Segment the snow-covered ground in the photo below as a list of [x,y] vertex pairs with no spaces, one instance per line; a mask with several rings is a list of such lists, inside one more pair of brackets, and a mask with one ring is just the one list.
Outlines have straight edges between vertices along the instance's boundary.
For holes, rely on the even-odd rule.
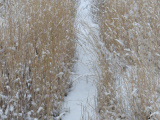
[[72,76],[73,85],[71,89],[71,91],[65,99],[64,108],[65,114],[62,119],[63,120],[86,120],[90,119],[87,117],[89,117],[93,120],[97,119],[96,118],[96,112],[95,108],[96,104],[96,92],[97,94],[96,85],[96,81],[97,79],[95,69],[97,64],[96,63],[96,54],[94,51],[93,47],[94,41],[93,36],[98,38],[98,27],[99,26],[94,23],[93,24],[90,8],[90,1],[88,0],[81,0],[79,6],[77,10],[76,21],[75,21],[77,41],[77,47],[76,54],[78,59],[75,65],[74,66],[74,72]]

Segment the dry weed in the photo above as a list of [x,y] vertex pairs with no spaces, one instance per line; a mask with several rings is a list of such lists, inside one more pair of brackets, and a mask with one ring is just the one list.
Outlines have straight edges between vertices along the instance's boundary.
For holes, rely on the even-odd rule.
[[72,59],[74,56],[74,31],[73,27],[74,19],[74,2],[69,0],[65,1],[52,0],[54,1],[46,0],[37,0],[39,1],[31,0],[22,0],[18,1],[14,0],[5,0],[3,5],[3,9],[1,15],[1,19],[3,19],[2,25],[0,27],[0,119],[42,119],[42,120],[51,118],[50,116],[58,117],[61,107],[61,101],[63,101],[63,97],[66,93],[66,89],[69,87],[70,83],[69,79],[70,73],[72,66]]
[[157,120],[160,119],[159,107],[160,107],[159,93],[158,88],[160,80],[159,74],[160,70],[160,16],[160,12],[159,5],[160,7],[160,2],[156,0],[149,1],[139,0],[141,1],[133,0],[134,1],[126,0],[105,0],[101,1],[96,1],[97,3],[100,28],[101,40],[100,46],[98,51],[100,64],[100,80],[98,102],[99,111],[100,115],[103,120],[114,119],[127,119],[138,120],[153,119]]

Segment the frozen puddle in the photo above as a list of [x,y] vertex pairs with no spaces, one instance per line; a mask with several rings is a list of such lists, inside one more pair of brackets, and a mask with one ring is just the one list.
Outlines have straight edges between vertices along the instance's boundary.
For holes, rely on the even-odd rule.
[[76,54],[78,58],[78,59],[74,67],[74,73],[72,76],[73,86],[71,89],[71,91],[65,99],[64,107],[65,111],[67,111],[63,117],[62,120],[96,120],[95,102],[96,98],[96,76],[95,72],[96,62],[96,58],[95,53],[93,47],[94,46],[93,35],[95,39],[95,37],[98,36],[98,27],[97,25],[93,23],[90,12],[90,4],[89,0],[81,0],[80,4],[77,11],[76,20],[75,24],[77,31],[76,35],[77,37],[77,47]]

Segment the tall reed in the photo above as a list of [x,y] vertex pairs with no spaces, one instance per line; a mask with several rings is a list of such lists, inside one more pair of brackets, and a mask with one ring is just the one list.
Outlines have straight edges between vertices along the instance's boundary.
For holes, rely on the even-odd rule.
[[98,12],[100,29],[101,40],[98,48],[100,52],[98,52],[99,56],[100,66],[100,84],[98,88],[98,102],[99,112],[102,119],[130,119],[134,120],[155,119],[160,119],[160,96],[159,87],[160,79],[159,75],[160,69],[160,18],[160,2],[156,0],[151,1],[145,0],[147,1],[141,0],[140,1],[134,0],[133,1],[127,0],[105,0],[101,1],[96,1],[97,8]]
[[61,103],[68,87],[69,87],[71,83],[69,79],[71,68],[72,70],[72,59],[74,56],[74,31],[73,27],[74,19],[74,5],[73,1],[68,0],[64,1],[52,0],[37,0],[39,1],[31,0],[22,0],[18,1],[14,0],[6,0],[3,5],[3,14],[1,15],[3,20],[2,24],[0,27],[0,95],[0,119],[43,119],[50,119],[59,115],[61,108]]

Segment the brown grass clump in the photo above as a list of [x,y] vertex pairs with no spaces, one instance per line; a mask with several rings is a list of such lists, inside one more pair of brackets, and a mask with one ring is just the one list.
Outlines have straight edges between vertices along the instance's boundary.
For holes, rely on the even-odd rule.
[[73,28],[74,14],[74,3],[69,0],[68,1],[48,0],[37,0],[39,1],[31,0],[24,0],[18,1],[14,0],[10,0],[3,3],[3,8],[1,12],[1,18],[3,21],[0,27],[0,119],[5,119],[9,120],[14,119],[34,119],[34,118],[43,120],[46,119],[50,119],[51,116],[55,117],[58,116],[61,108],[61,101],[63,101],[63,97],[66,93],[66,89],[69,87],[70,83],[69,78],[72,65],[72,59],[74,55],[74,42],[72,41],[74,37]]
[[140,1],[135,0],[129,1],[131,0],[104,0],[102,1],[97,1],[98,5],[98,12],[100,28],[101,40],[99,56],[101,73],[100,76],[100,84],[98,88],[98,102],[99,112],[102,120],[119,119],[123,119],[142,120],[151,119],[160,120],[160,93],[159,89],[160,78],[159,74],[160,70],[160,11],[160,2],[156,0],[149,1],[139,0]]

